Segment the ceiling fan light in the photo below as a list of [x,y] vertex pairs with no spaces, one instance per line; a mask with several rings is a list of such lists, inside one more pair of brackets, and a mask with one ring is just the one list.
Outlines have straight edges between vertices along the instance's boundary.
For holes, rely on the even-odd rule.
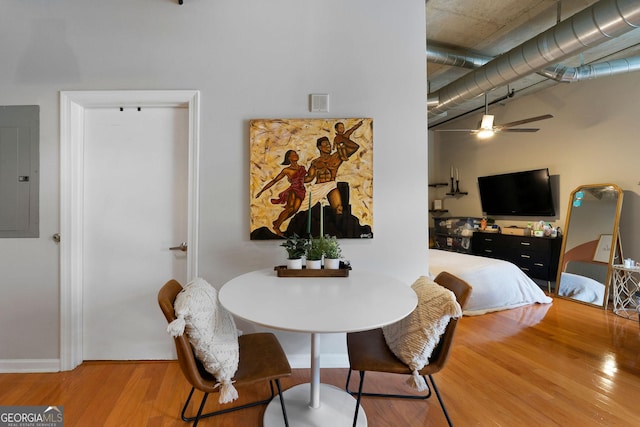
[[491,137],[494,135],[494,131],[491,129],[481,129],[481,130],[477,132],[477,137],[481,139],[486,139]]
[[491,131],[493,127],[494,115],[489,115],[485,114],[482,118],[481,124],[480,126],[481,130],[486,130]]

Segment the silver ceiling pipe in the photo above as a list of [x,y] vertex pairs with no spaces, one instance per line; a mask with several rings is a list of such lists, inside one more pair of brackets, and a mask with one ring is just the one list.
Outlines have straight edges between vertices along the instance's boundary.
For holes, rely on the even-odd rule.
[[608,61],[575,67],[556,66],[547,68],[540,72],[539,74],[559,82],[568,83],[581,81],[627,73],[636,71],[640,71],[640,56],[635,56],[616,60]]
[[[426,56],[428,62],[444,65],[472,69],[477,69],[494,58],[492,57],[456,48],[449,47],[439,43],[431,41],[427,41]],[[427,105],[429,108],[440,105],[439,96],[436,93],[427,95]]]
[[429,94],[427,98],[427,105],[428,107],[435,106],[439,105],[439,97],[436,95],[438,94],[434,95]]
[[[575,67],[571,67],[558,64],[536,72],[540,75],[558,82],[569,83],[633,72],[640,71],[640,56],[632,57]],[[493,57],[471,52],[458,48],[447,47],[438,43],[428,41],[426,53],[428,62],[444,65],[470,69],[476,69],[494,59]],[[428,106],[435,106],[439,104],[439,96],[430,97],[428,99]]]
[[531,39],[444,87],[428,97],[439,99],[439,104],[429,109],[429,116],[440,114],[452,107],[459,105],[495,88],[506,85],[527,75],[537,72],[562,60],[640,27],[640,2],[636,0],[602,0]]
[[493,59],[493,57],[470,52],[465,50],[450,47],[431,41],[427,41],[426,53],[428,62],[457,67],[472,69],[476,69],[484,65]]

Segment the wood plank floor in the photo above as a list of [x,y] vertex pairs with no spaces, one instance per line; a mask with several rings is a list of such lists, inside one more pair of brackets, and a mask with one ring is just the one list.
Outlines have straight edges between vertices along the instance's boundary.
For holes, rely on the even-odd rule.
[[[599,309],[556,298],[552,305],[535,305],[474,317],[464,317],[460,323],[449,363],[435,378],[454,424],[460,426],[640,426],[640,324],[635,320],[628,320]],[[22,374],[0,374],[0,405],[64,405],[66,426],[185,426],[178,416],[189,389],[176,362],[86,362],[71,372]],[[446,421],[435,397],[425,402],[370,398],[362,400],[370,426],[446,426]],[[203,421],[201,426],[260,426],[264,406]],[[402,379],[373,374],[366,381],[371,390],[407,391]],[[344,387],[347,369],[322,369],[322,381]],[[286,388],[309,380],[308,369],[296,369],[293,376],[282,384]],[[267,387],[255,390],[239,390],[242,400],[267,392]],[[211,398],[207,408],[217,406],[217,398]]]

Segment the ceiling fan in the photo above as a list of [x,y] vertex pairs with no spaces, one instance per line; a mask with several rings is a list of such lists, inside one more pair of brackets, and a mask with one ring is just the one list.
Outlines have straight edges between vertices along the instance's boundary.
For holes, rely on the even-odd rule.
[[542,115],[519,120],[513,122],[497,125],[499,124],[494,124],[494,115],[488,114],[488,108],[487,95],[485,92],[485,113],[482,117],[479,129],[435,129],[435,131],[446,132],[469,132],[478,136],[478,138],[488,138],[497,133],[506,132],[537,132],[539,128],[517,128],[516,126],[547,119],[553,118],[553,115],[549,114]]

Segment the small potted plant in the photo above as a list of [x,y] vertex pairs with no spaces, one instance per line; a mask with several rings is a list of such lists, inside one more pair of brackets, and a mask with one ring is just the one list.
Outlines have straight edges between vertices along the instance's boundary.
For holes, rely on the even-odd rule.
[[322,269],[322,258],[324,254],[324,239],[320,238],[311,238],[306,249],[306,265],[307,269]]
[[338,241],[336,237],[332,236],[326,235],[323,240],[324,256],[324,265],[326,269],[339,269],[340,263],[340,259],[342,256],[341,249]]
[[288,239],[279,246],[284,247],[287,252],[288,257],[287,260],[287,269],[302,269],[302,256],[304,256],[306,252],[307,246],[307,239],[301,238],[294,233],[293,236],[286,238]]

